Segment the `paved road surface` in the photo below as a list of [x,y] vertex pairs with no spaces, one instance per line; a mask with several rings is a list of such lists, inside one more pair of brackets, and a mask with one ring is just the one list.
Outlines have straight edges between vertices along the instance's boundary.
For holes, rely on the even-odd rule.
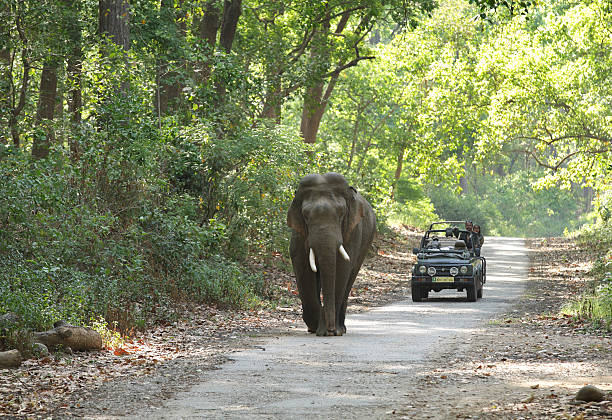
[[430,354],[442,349],[453,340],[460,340],[502,311],[521,294],[527,276],[528,258],[522,239],[510,238],[487,238],[483,252],[488,262],[487,281],[482,299],[474,303],[465,302],[465,294],[454,291],[431,292],[429,301],[417,303],[407,300],[359,314],[348,314],[346,322],[348,333],[341,337],[318,337],[306,333],[306,328],[291,334],[267,339],[259,347],[230,355],[233,361],[224,364],[220,370],[205,372],[198,383],[187,392],[179,394],[160,409],[135,416],[161,419],[204,418],[380,418],[401,403],[406,403],[404,396],[407,388],[415,385],[414,377]]

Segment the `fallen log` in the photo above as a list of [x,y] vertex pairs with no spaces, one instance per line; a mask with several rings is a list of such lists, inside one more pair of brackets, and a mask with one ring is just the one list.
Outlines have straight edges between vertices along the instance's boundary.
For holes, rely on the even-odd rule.
[[95,350],[102,349],[103,344],[101,335],[96,331],[90,328],[69,325],[61,321],[55,323],[53,329],[46,331],[33,333],[33,341],[44,344],[48,349],[56,349],[60,347],[69,348],[76,351]]
[[0,368],[6,368],[19,367],[22,361],[21,355],[18,350],[10,350],[8,351],[0,352]]

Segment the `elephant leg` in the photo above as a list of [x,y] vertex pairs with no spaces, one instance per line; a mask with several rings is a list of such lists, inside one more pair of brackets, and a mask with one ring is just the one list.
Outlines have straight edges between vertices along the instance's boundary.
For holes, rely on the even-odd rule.
[[355,276],[354,276],[349,263],[339,260],[337,264],[336,281],[335,302],[336,308],[335,335],[342,335],[347,332],[344,324],[344,320],[348,296]]
[[310,270],[308,266],[308,270],[306,273],[298,283],[298,288],[302,305],[302,317],[308,328],[308,332],[313,333],[316,331],[320,323],[322,306],[320,302],[320,291],[317,278],[318,276],[311,272],[308,273]]
[[341,303],[338,318],[338,323],[339,327],[343,334],[346,333],[345,319],[347,306],[348,302],[348,298],[356,277],[356,272],[355,274],[351,274],[345,291],[343,295],[343,299]]
[[312,272],[308,262],[306,252],[300,242],[296,241],[292,238],[292,242],[290,248],[291,257],[302,307],[302,317],[308,328],[308,332],[313,333],[316,331],[319,324],[321,306],[320,297],[320,285],[319,274]]
[[339,327],[343,333],[346,333],[345,319],[349,295],[358,273],[364,258],[360,258],[357,262],[358,264],[351,272],[349,276],[347,284],[343,294],[343,299],[341,303],[340,308],[338,319],[338,323]]

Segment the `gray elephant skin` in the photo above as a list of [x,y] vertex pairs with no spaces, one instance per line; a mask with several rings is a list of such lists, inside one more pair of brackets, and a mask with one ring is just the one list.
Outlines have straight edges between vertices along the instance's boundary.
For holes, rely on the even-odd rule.
[[[346,332],[345,319],[348,297],[356,277],[372,243],[376,227],[376,218],[372,207],[354,188],[350,186],[342,175],[334,173],[308,175],[301,180],[292,203],[288,211],[287,224],[293,229],[290,245],[290,254],[302,305],[303,317],[309,332],[322,336],[341,335]],[[324,298],[321,303],[321,290]]]

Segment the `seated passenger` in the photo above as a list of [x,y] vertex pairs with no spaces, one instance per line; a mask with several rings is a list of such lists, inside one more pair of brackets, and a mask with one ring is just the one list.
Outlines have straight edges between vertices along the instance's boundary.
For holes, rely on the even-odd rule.
[[484,242],[484,237],[481,232],[481,229],[479,225],[474,225],[473,227],[472,234],[474,237],[473,241],[475,246],[480,248],[483,244]]
[[467,220],[465,223],[465,230],[468,232],[460,232],[458,236],[458,239],[463,240],[467,245],[469,249],[470,247],[470,241],[468,240],[471,232],[472,232],[473,228],[473,224],[471,220]]
[[439,239],[437,237],[433,237],[430,243],[428,244],[427,245],[427,249],[439,249],[440,247]]

